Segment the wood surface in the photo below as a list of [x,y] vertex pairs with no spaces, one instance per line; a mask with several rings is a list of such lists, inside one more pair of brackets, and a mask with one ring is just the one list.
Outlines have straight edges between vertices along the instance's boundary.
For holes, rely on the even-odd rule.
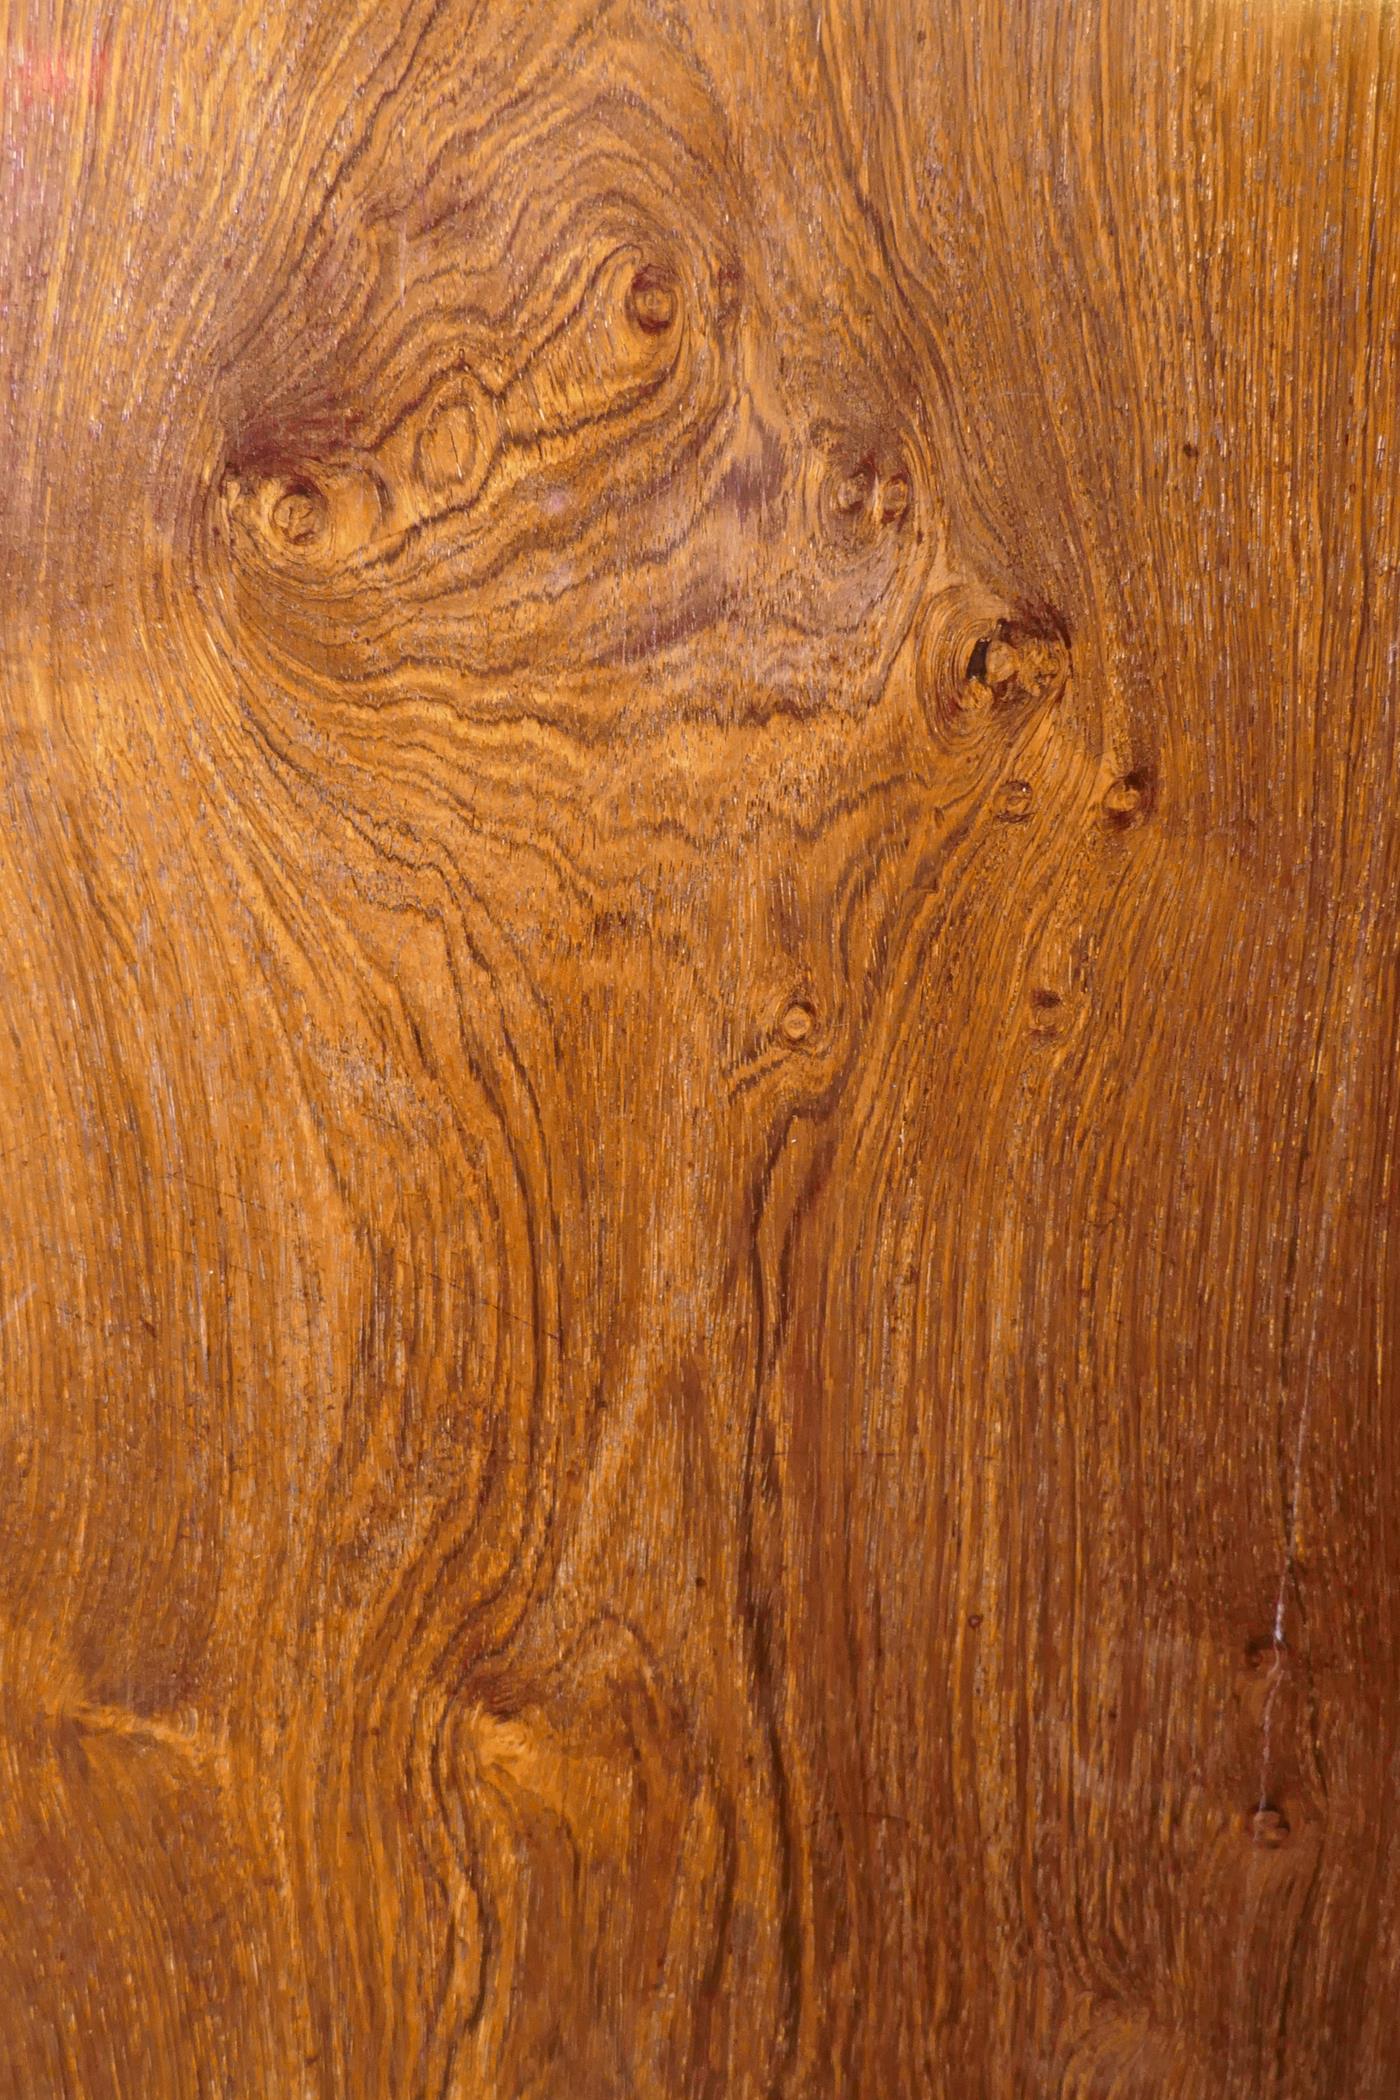
[[0,2095],[23,2100],[1392,2100],[1400,2091],[1400,1060],[1400,13],[1377,0],[429,0],[0,0],[0,1397]]

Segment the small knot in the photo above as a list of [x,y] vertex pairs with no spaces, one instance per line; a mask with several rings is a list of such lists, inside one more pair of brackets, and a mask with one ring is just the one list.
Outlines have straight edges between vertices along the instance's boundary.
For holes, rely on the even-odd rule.
[[273,563],[309,579],[326,571],[373,535],[377,513],[376,492],[366,475],[319,463],[314,481],[302,467],[289,471],[258,471],[236,466],[226,467],[218,487],[226,517]]
[[983,644],[975,654],[981,659],[975,675],[995,692],[999,692],[1012,684],[1016,678],[1019,660],[1017,652],[1005,640],[995,639]]
[[1250,1819],[1250,1831],[1253,1843],[1267,1849],[1277,1849],[1286,1843],[1290,1835],[1290,1826],[1284,1812],[1272,1804],[1264,1801],[1253,1813]]
[[1252,1639],[1247,1643],[1244,1651],[1246,1668],[1256,1673],[1276,1670],[1281,1667],[1286,1644],[1270,1635],[1263,1635]]
[[879,484],[879,514],[882,522],[888,524],[896,523],[905,516],[911,502],[911,485],[907,473],[898,469]]
[[661,264],[647,264],[638,270],[632,280],[627,297],[628,310],[636,326],[648,334],[658,335],[667,331],[675,320],[678,308],[677,291],[671,275]]
[[819,501],[828,532],[845,543],[872,544],[883,528],[895,528],[909,515],[913,501],[912,481],[906,463],[897,449],[886,455],[879,444],[857,457],[847,448],[848,440],[829,430],[817,438],[829,454]]
[[270,522],[273,528],[290,546],[302,546],[312,541],[325,530],[327,515],[325,502],[318,492],[306,485],[292,485],[274,501],[271,511]]
[[1005,618],[989,633],[981,636],[967,658],[966,681],[983,687],[996,703],[1031,704],[1057,698],[1067,678],[1069,662],[1066,644],[1054,629]]
[[1105,818],[1117,829],[1127,829],[1149,815],[1155,799],[1155,784],[1151,772],[1144,768],[1129,771],[1113,782],[1105,792],[1101,805]]
[[1032,790],[1030,782],[1019,777],[1004,782],[997,797],[996,814],[1002,822],[1021,823],[1028,821],[1031,814]]
[[916,632],[915,670],[920,700],[931,731],[941,744],[989,735],[998,723],[1015,732],[1028,709],[1057,703],[1069,679],[1071,664],[1067,636],[1053,613],[1015,613],[973,583],[951,585],[928,600]]
[[870,507],[876,482],[873,468],[867,463],[859,466],[852,472],[839,479],[833,491],[832,500],[834,509],[844,517],[853,517]]
[[804,1000],[796,1000],[789,1005],[782,1018],[780,1025],[781,1034],[788,1043],[795,1046],[800,1044],[808,1038],[815,1024],[815,1015],[811,1006]]
[[472,408],[464,401],[446,400],[439,404],[423,426],[416,440],[414,462],[417,478],[424,488],[435,492],[456,492],[470,487],[477,478],[481,448]]

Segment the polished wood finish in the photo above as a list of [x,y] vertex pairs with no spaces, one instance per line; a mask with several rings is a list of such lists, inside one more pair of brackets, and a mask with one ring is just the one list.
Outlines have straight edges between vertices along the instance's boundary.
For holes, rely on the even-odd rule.
[[17,2100],[892,2099],[1383,2099],[1400,2091],[1400,1419],[1397,1415],[1397,664],[1400,660],[1400,14],[1373,1],[757,0],[6,2],[1,83],[1,1101],[0,2092]]

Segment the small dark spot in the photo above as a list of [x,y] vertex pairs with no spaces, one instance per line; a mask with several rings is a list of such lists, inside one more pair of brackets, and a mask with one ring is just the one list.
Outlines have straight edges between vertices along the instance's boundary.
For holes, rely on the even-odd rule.
[[1257,1672],[1272,1669],[1281,1658],[1283,1644],[1268,1635],[1262,1635],[1247,1642],[1245,1649],[1245,1660],[1248,1668]]
[[1052,987],[1038,986],[1032,989],[1030,996],[1030,1003],[1033,1008],[1040,1011],[1049,1011],[1059,1008],[1063,1003],[1063,995]]
[[723,326],[733,321],[738,312],[742,301],[743,287],[743,276],[740,266],[731,259],[721,263],[716,274],[716,306],[717,318]]
[[1193,442],[1188,441],[1183,443],[1182,450],[1184,457],[1191,461],[1197,460],[1199,456],[1199,446]]
[[966,1623],[969,1629],[974,1630],[980,1627],[983,1622],[983,1615],[979,1612],[971,1612],[967,1617]]
[[746,455],[733,461],[717,486],[716,501],[732,505],[742,523],[765,516],[778,504],[782,493],[785,464],[780,440],[775,433],[764,428],[760,431],[757,444],[750,447]]

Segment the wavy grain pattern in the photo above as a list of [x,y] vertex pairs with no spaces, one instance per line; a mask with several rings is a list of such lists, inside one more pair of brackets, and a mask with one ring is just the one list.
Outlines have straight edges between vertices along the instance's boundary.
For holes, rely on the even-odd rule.
[[210,1],[0,0],[1,896],[0,1128],[0,2092],[17,2100],[644,2100],[1385,2099],[1400,2085],[1400,1509],[1396,735],[1400,621],[1400,16],[1377,0],[971,0]]

